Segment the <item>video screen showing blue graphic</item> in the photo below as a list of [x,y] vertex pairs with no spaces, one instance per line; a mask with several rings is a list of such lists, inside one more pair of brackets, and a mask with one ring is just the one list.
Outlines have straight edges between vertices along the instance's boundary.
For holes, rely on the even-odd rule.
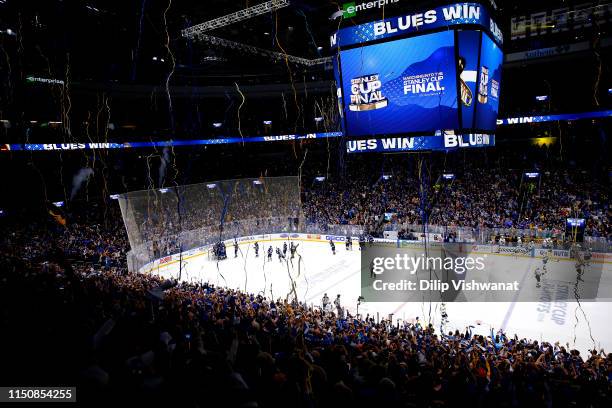
[[496,127],[496,122],[499,106],[499,100],[503,54],[499,46],[486,34],[482,34],[479,74],[476,101],[476,119],[475,128],[482,130],[494,130]]
[[458,32],[458,69],[459,81],[462,128],[467,129],[474,128],[474,114],[476,102],[476,86],[478,75],[478,70],[479,54],[481,39],[481,32],[463,30]]
[[341,54],[342,90],[346,123],[346,135],[353,136],[418,132],[432,132],[439,129],[458,129],[457,71],[454,50],[454,32],[447,31],[342,51]]
[[340,76],[339,63],[339,56],[337,55],[332,58],[332,62],[334,73],[334,77],[335,83],[338,108],[339,116],[340,128],[343,133],[345,133],[344,120],[343,101]]

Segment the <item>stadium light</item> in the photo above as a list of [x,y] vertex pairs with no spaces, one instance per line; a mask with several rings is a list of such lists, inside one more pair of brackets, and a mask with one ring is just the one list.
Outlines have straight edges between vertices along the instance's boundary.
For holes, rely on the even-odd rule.
[[263,123],[265,125],[271,125],[272,123],[272,121],[270,120],[264,120]]
[[452,173],[444,173],[443,175],[442,173],[442,178],[446,180],[453,180],[455,177],[456,176]]
[[567,218],[566,220],[566,224],[571,227],[583,227],[585,224],[585,219],[581,218]]
[[213,189],[217,186],[216,185],[215,183],[210,183],[212,184],[207,184],[207,188],[212,189]]
[[543,101],[547,101],[549,97],[547,96],[549,95],[539,95],[541,96],[536,96],[535,98],[536,100],[541,102]]
[[264,14],[267,14],[279,9],[289,6],[289,0],[272,0],[220,17],[186,28],[181,31],[182,37],[191,38],[199,34],[242,21]]
[[4,214],[4,210],[0,209],[0,216],[3,216]]
[[384,180],[388,180],[392,178],[392,175],[389,175],[383,174],[382,177]]
[[255,180],[254,179],[253,184],[258,185],[262,185],[263,183],[263,182],[259,180]]
[[318,123],[319,122],[323,121],[323,117],[316,117],[315,116],[314,121]]
[[538,172],[526,172],[524,173],[525,177],[530,178],[535,178],[539,177],[540,173]]
[[59,201],[51,203],[56,207],[58,208],[63,207],[65,203],[63,202],[65,201]]
[[220,128],[222,125],[223,124],[219,122],[216,122],[212,123],[212,126],[215,128]]
[[170,190],[167,188],[160,188],[159,190],[162,194],[165,193],[166,193]]
[[612,88],[609,88],[608,90],[608,94],[612,94]]
[[325,179],[325,177],[321,176],[317,176],[319,177],[315,177],[315,180],[319,182],[323,182]]
[[118,200],[119,198],[119,194],[111,194],[110,196],[109,194],[109,198],[112,200]]

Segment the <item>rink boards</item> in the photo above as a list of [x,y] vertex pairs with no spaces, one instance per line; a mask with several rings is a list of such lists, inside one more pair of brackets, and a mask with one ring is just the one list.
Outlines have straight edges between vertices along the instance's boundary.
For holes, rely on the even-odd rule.
[[[274,233],[270,234],[247,236],[236,238],[240,246],[252,244],[256,242],[298,241],[305,242],[327,242],[331,240],[337,245],[345,244],[346,236],[319,234],[289,233]],[[528,253],[511,246],[488,245],[464,243],[466,251],[471,254],[494,254],[498,256],[505,256],[525,258],[541,258],[549,251],[546,249],[536,248]],[[195,248],[175,254],[168,255],[147,264],[139,269],[138,273],[151,273],[183,261],[207,255],[210,248],[210,245]],[[423,241],[392,240],[388,239],[374,238],[375,243],[395,244],[399,247],[419,249],[423,247]],[[591,262],[612,264],[612,254],[606,253],[593,253]],[[572,261],[568,250],[553,249],[551,259],[567,261]],[[431,234],[431,239],[427,244],[431,247],[441,246],[445,243],[436,240],[438,235]],[[229,253],[235,239],[229,239],[224,241]],[[353,244],[357,244],[359,237],[351,237]]]

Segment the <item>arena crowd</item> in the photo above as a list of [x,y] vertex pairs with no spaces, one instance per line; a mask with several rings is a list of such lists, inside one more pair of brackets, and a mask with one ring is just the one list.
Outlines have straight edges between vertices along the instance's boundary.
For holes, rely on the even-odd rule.
[[[49,217],[25,223],[8,217],[2,220],[4,232],[0,238],[0,254],[5,261],[0,290],[3,333],[1,345],[13,355],[3,366],[3,383],[35,380],[45,384],[77,384],[81,400],[100,406],[119,400],[142,405],[204,406],[217,396],[229,406],[272,407],[380,406],[403,407],[486,406],[609,407],[612,380],[612,355],[597,349],[585,355],[565,344],[524,339],[491,329],[490,336],[473,335],[470,326],[459,332],[441,333],[430,325],[416,321],[399,324],[366,316],[358,318],[346,312],[335,314],[286,298],[272,299],[206,284],[185,284],[127,272],[125,260],[128,241],[116,203],[97,204],[77,202],[64,212],[64,225]],[[424,187],[420,173],[394,169],[374,173],[364,170],[340,181],[330,179],[305,187],[301,197],[306,220],[317,225],[356,224],[376,232],[386,211],[396,213],[391,222],[401,225],[421,222],[424,208],[430,223],[453,226],[543,229],[562,229],[565,216],[587,217],[589,235],[609,237],[609,193],[586,175],[569,171],[557,172],[543,170],[537,183],[523,180],[520,172],[462,170],[451,183],[432,178]],[[244,211],[235,208],[236,221],[245,214],[258,214],[255,204],[259,193],[254,189]],[[200,227],[203,221],[195,216],[182,219],[181,228]],[[270,217],[275,211],[269,202],[255,219]],[[483,181],[495,188],[478,189]],[[423,195],[430,204],[423,206]]]
[[[14,381],[32,377],[44,382],[78,384],[80,400],[101,405],[114,401],[152,405],[202,406],[217,396],[229,406],[398,406],[456,406],[459,400],[462,406],[609,406],[612,375],[612,355],[598,349],[585,356],[563,344],[524,339],[493,330],[490,336],[473,336],[469,326],[462,332],[436,333],[433,327],[417,322],[398,324],[368,316],[359,320],[349,314],[340,316],[285,299],[271,299],[205,284],[165,282],[154,276],[121,273],[113,267],[94,267],[86,263],[68,261],[62,253],[28,261],[3,253],[8,269],[2,279],[3,326],[13,328],[4,339],[15,358],[3,364]],[[6,299],[22,298],[18,304],[9,304]],[[19,335],[22,341],[11,343],[12,335]]]
[[[434,159],[427,170],[413,162],[390,162],[378,168],[357,159],[349,161],[345,175],[332,174],[318,182],[315,176],[326,172],[310,169],[297,186],[296,178],[262,178],[262,184],[253,184],[258,179],[229,181],[214,184],[204,183],[169,189],[164,194],[154,189],[129,195],[131,222],[127,229],[138,232],[130,236],[132,246],[144,245],[149,253],[159,255],[177,252],[180,245],[187,249],[207,243],[207,239],[225,239],[277,230],[281,232],[288,228],[322,232],[333,231],[335,226],[357,226],[365,235],[382,236],[383,230],[396,229],[402,237],[419,230],[422,223],[444,227],[450,234],[458,228],[474,231],[473,235],[482,236],[478,231],[496,235],[505,234],[507,243],[520,236],[523,242],[533,238],[561,238],[565,231],[565,222],[568,217],[586,219],[585,235],[606,240],[612,232],[610,227],[609,190],[606,184],[589,173],[567,166],[557,167],[557,163],[542,162],[529,169],[504,167],[502,162],[488,167],[477,161],[451,165]],[[540,174],[535,180],[525,177],[527,170]],[[441,174],[452,173],[455,179],[445,180]],[[301,207],[294,204],[301,200]]]

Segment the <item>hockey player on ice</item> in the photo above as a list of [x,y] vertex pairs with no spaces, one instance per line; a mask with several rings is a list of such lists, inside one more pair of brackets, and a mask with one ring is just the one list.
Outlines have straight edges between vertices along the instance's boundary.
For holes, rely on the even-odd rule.
[[343,311],[341,306],[340,295],[339,293],[334,301],[334,305],[336,309],[338,317],[338,318],[342,319],[343,317]]
[[276,253],[278,257],[279,261],[280,262],[282,263],[285,258],[285,257],[282,252],[280,248],[276,248]]
[[539,267],[537,267],[534,272],[534,275],[537,282],[536,284],[536,288],[540,288],[541,286],[541,277],[544,275],[545,271],[544,269],[544,272],[541,271]]
[[283,257],[286,257],[288,246],[287,247],[287,242],[284,242],[283,244],[283,248],[282,253],[283,251]]
[[268,261],[271,261],[272,260],[273,250],[272,246],[269,246],[267,253],[268,257]]
[[335,245],[332,239],[330,239],[329,242],[333,255],[337,254],[336,253],[335,249]]
[[350,250],[351,244],[352,244],[350,236],[347,236],[345,242],[345,248],[347,251]]
[[544,273],[545,272],[547,271],[546,267],[549,260],[551,250],[545,252],[542,259]]
[[327,293],[325,293],[322,299],[322,309],[323,313],[327,312],[329,308],[330,304],[330,301],[328,296]]
[[259,246],[258,242],[255,242],[254,244],[255,256],[258,257],[259,255]]
[[531,253],[532,253],[535,248],[535,244],[533,240],[532,240],[528,243],[527,248],[530,254]]
[[505,246],[506,242],[504,235],[501,235],[498,242],[498,248],[497,252],[499,253],[502,246]]
[[359,238],[359,246],[360,250],[363,250],[365,247],[366,240],[364,235],[360,235]]
[[235,238],[234,243],[234,248],[235,258],[239,257],[238,256],[239,247],[238,244],[237,240]]
[[585,251],[576,250],[572,251],[575,253],[576,265],[577,272],[579,270],[580,270],[579,277],[581,277],[584,272],[584,268],[587,266],[590,266],[590,262],[591,256],[590,249],[586,249]]
[[592,257],[591,247],[587,247],[584,252],[583,255],[584,266],[590,266],[590,261]]

